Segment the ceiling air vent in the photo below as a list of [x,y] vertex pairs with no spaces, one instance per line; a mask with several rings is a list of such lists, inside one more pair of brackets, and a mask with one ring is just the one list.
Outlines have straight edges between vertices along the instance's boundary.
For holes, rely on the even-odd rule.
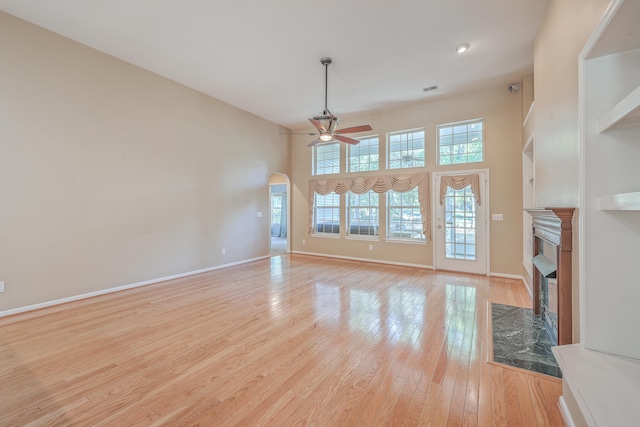
[[427,92],[432,91],[437,89],[439,87],[436,85],[428,87],[427,87],[423,89],[423,92]]

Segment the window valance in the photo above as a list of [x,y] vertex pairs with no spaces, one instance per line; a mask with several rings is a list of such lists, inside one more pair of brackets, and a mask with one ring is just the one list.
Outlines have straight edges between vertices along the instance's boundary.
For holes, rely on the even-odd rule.
[[470,174],[468,175],[440,176],[440,191],[439,200],[441,205],[443,204],[447,191],[447,187],[450,187],[456,190],[462,189],[469,185],[477,204],[481,206],[481,200],[479,188],[480,186],[478,174]]
[[314,193],[325,195],[332,193],[343,194],[350,192],[357,194],[362,194],[371,190],[379,194],[383,194],[390,190],[398,192],[407,192],[417,187],[419,199],[423,233],[428,242],[430,239],[430,222],[428,205],[429,195],[429,173],[422,172],[408,175],[384,175],[368,177],[344,178],[340,178],[325,180],[309,180],[309,234],[313,229]]

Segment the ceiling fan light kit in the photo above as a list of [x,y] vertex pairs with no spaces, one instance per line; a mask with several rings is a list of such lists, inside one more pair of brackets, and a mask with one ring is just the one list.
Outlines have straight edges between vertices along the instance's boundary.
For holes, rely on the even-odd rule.
[[471,46],[467,43],[465,43],[460,45],[456,48],[456,52],[459,53],[463,53],[467,51],[470,47]]

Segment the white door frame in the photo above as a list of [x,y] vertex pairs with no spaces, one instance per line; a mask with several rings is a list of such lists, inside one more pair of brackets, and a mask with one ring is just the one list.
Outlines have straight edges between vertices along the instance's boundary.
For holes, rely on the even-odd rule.
[[484,210],[485,222],[485,271],[484,275],[490,275],[490,195],[490,180],[489,169],[473,169],[471,170],[454,170],[443,172],[433,172],[432,187],[432,214],[433,246],[432,261],[434,269],[438,271],[438,243],[439,235],[437,227],[437,218],[439,206],[439,184],[441,176],[456,175],[463,175],[477,173],[485,173],[485,185],[481,187],[481,192],[484,188],[484,193],[481,193],[481,205],[478,207]]
[[291,183],[290,179],[288,175],[280,172],[275,172],[270,175],[279,175],[284,177],[286,182],[284,183],[268,183],[269,195],[269,220],[267,221],[268,225],[269,252],[271,252],[271,234],[272,194],[272,185],[286,185],[286,201],[287,229],[287,238],[286,253],[291,253]]

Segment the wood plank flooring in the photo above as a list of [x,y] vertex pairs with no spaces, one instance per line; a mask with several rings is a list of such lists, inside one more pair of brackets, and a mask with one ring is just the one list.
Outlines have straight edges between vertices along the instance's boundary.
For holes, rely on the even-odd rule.
[[292,425],[357,426],[564,426],[557,404],[562,382],[489,363],[488,303],[493,302],[530,307],[529,295],[520,281],[298,255],[287,255],[57,306],[0,319],[0,426],[158,426],[287,426]]

